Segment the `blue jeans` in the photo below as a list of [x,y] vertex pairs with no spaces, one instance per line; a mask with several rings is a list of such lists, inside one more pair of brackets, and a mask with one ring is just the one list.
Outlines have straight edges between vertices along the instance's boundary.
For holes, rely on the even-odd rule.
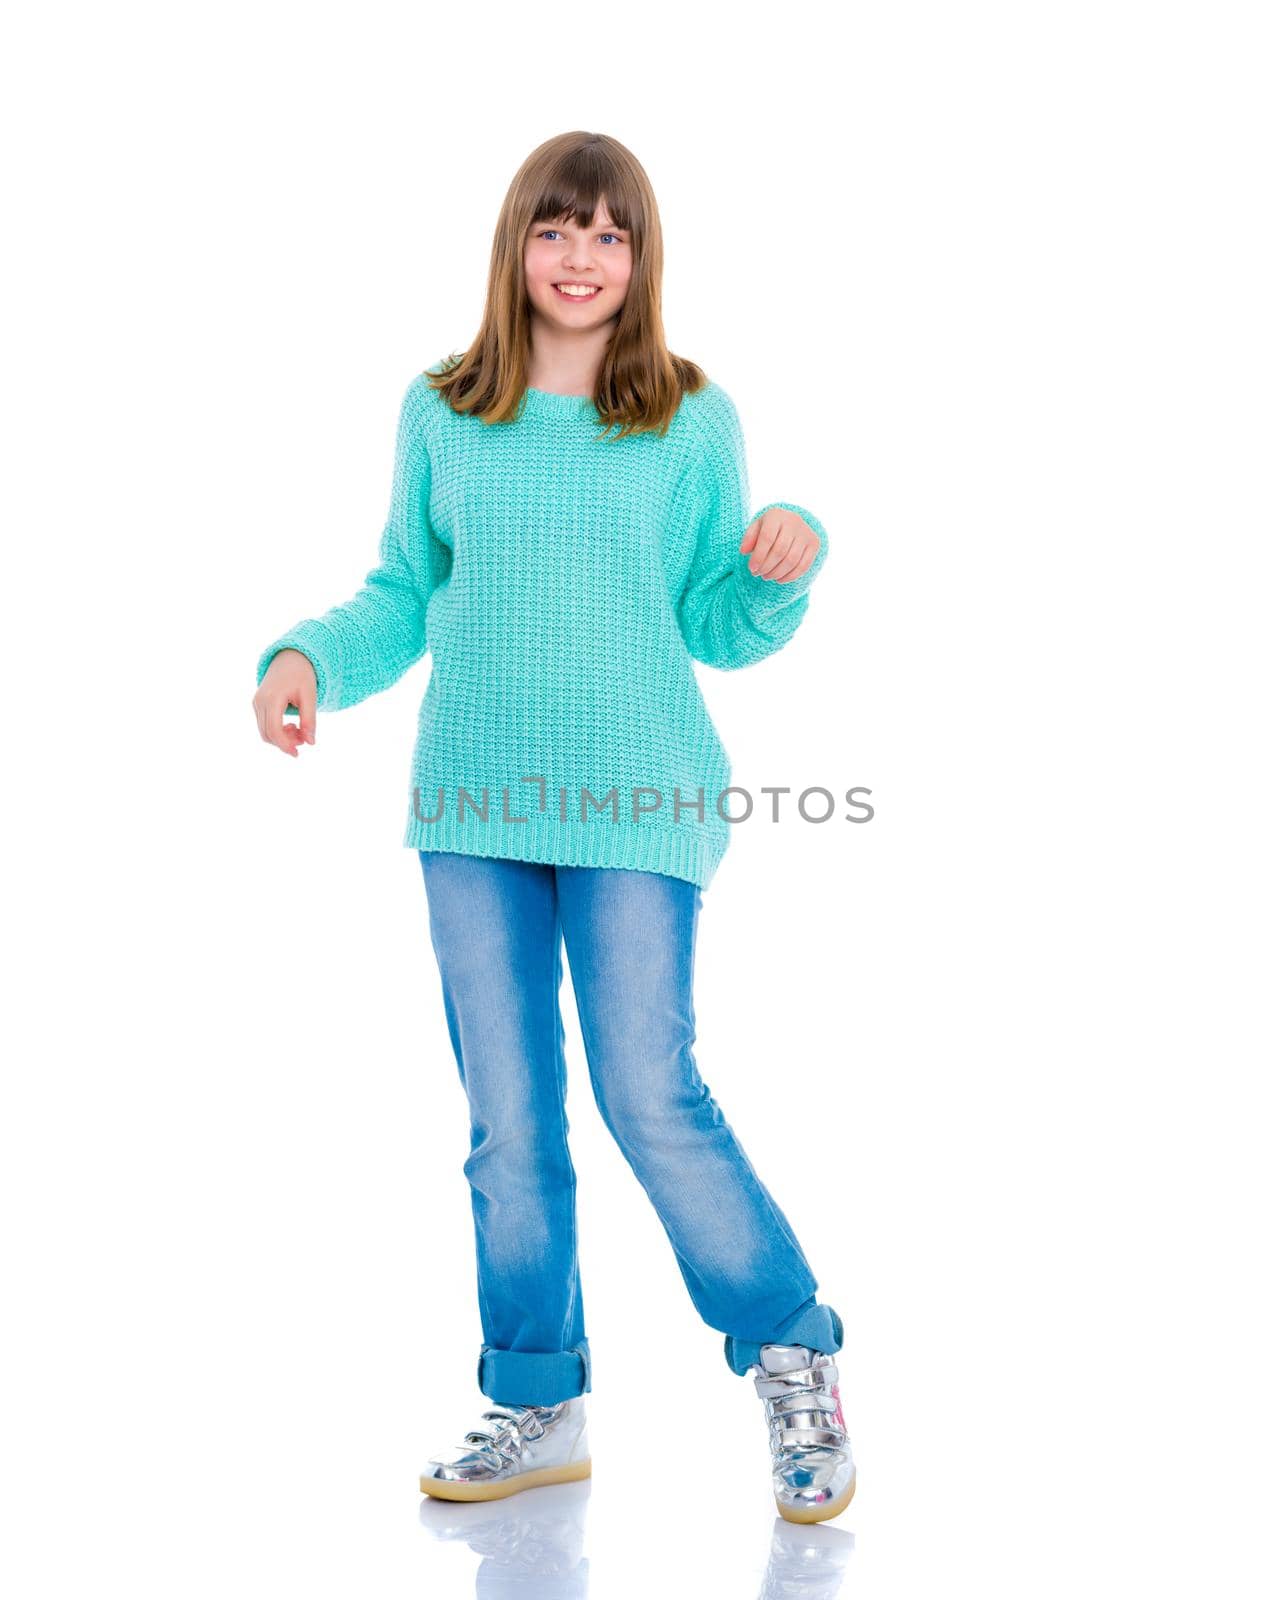
[[483,1341],[477,1371],[480,1391],[497,1403],[548,1405],[591,1390],[591,1372],[577,1249],[576,1176],[569,1149],[563,1024],[559,1002],[562,939],[568,956],[593,1093],[599,1112],[660,1217],[694,1306],[704,1322],[724,1334],[725,1357],[733,1372],[744,1375],[765,1342],[802,1344],[833,1354],[842,1347],[843,1326],[834,1309],[816,1302],[816,1279],[783,1213],[760,1179],[695,1066],[692,985],[696,925],[703,898],[697,884],[665,874],[617,868],[569,867],[440,851],[419,851],[448,1027],[470,1113],[470,1151],[463,1168],[471,1190]]

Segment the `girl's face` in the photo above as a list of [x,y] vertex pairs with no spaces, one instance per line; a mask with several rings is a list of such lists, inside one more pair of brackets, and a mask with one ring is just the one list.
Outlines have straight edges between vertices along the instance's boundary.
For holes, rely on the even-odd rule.
[[[533,312],[565,331],[588,331],[616,318],[624,302],[632,268],[630,234],[610,224],[606,208],[601,201],[590,229],[579,229],[575,222],[535,221],[527,234],[524,258],[526,286]],[[588,287],[595,292],[572,294],[563,290],[564,285]]]

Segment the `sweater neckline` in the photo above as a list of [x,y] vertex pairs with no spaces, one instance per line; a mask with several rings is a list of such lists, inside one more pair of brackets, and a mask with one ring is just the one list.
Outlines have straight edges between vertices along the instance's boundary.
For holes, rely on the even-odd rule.
[[590,395],[565,395],[527,386],[525,393],[525,414],[544,415],[576,416],[589,410],[595,414],[594,396]]

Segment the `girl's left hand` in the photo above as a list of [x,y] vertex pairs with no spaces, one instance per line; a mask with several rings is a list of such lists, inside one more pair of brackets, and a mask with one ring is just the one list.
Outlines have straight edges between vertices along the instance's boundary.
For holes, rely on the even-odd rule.
[[819,537],[796,512],[770,507],[751,524],[740,546],[740,553],[753,552],[749,564],[751,572],[777,582],[791,582],[811,566],[819,548]]

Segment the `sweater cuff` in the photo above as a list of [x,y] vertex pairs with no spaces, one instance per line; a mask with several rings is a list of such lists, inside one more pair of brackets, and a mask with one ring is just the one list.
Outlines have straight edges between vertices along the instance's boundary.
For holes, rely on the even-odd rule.
[[340,655],[336,641],[327,627],[317,619],[302,622],[268,646],[260,655],[257,666],[257,683],[261,684],[272,659],[280,651],[287,648],[300,652],[311,661],[317,679],[317,710],[336,709],[340,684]]
[[781,583],[769,577],[751,572],[749,566],[750,555],[737,566],[736,573],[743,601],[752,616],[761,617],[793,603],[806,595],[827,556],[829,542],[825,528],[813,513],[798,504],[785,502],[770,502],[756,511],[749,521],[749,527],[768,509],[780,509],[796,512],[818,537],[818,549],[809,568],[790,582]]

